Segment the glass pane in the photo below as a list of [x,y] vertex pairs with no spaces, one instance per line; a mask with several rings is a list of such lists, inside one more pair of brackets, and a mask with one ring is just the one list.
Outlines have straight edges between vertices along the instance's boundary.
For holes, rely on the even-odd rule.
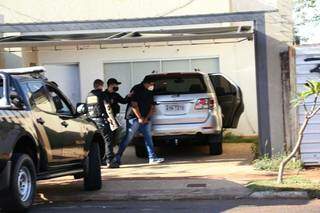
[[217,58],[210,58],[206,59],[192,59],[191,62],[191,67],[192,71],[198,71],[206,73],[219,73],[219,59]]
[[41,110],[47,112],[54,112],[54,110],[53,110],[50,102],[47,96],[46,97],[46,92],[45,88],[43,84],[39,82],[32,82],[28,83],[28,85],[29,88],[31,93],[32,93],[31,98],[34,105]]
[[184,94],[203,93],[207,91],[207,90],[202,77],[200,75],[194,76],[196,75],[187,75],[189,76],[184,75],[181,75],[177,76],[155,76],[155,94],[158,95],[180,94]]
[[228,94],[232,94],[236,93],[236,88],[226,79],[223,76],[219,75],[212,75],[214,76],[210,76],[210,78],[212,82],[216,92],[219,95]]
[[162,64],[162,71],[165,72],[188,72],[190,71],[189,64],[189,60],[171,60],[169,61],[163,61]]
[[51,88],[49,86],[49,93],[53,101],[55,108],[55,110],[57,114],[68,115],[72,115],[72,112],[64,100],[59,93],[58,93]]
[[6,104],[6,100],[4,90],[4,86],[5,88],[4,83],[4,77],[0,75],[0,106],[5,106]]

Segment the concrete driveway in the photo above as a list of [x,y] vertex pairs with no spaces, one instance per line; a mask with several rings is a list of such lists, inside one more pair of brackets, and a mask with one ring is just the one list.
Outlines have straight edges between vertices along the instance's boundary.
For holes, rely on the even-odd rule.
[[261,173],[254,171],[250,165],[253,157],[251,150],[251,144],[230,144],[224,144],[224,154],[219,156],[209,156],[207,147],[179,147],[157,150],[159,155],[166,158],[165,163],[157,165],[148,165],[146,159],[140,159],[135,156],[133,147],[128,147],[123,158],[123,165],[118,169],[110,169],[102,168],[103,180],[103,187],[100,191],[94,192],[84,192],[82,189],[82,180],[74,180],[72,176],[53,179],[39,182],[38,193],[38,203],[46,202],[72,202],[92,200],[96,201],[113,200],[134,200],[185,199],[208,199],[235,198],[246,197],[251,192],[242,185],[253,178],[266,178]]

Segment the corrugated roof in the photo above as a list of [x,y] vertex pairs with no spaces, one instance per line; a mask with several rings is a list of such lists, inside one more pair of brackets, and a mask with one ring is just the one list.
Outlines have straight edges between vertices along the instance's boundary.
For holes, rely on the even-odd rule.
[[192,15],[188,16],[174,16],[168,17],[148,18],[128,19],[114,20],[101,20],[91,21],[53,22],[31,23],[2,24],[0,24],[0,33],[18,32],[22,33],[35,32],[50,32],[73,31],[90,30],[113,29],[117,29],[151,27],[169,26],[188,25],[195,25],[213,23],[230,22],[243,21],[247,21],[254,20],[257,16],[267,12],[276,12],[274,11],[254,11],[250,12],[227,13],[219,14]]

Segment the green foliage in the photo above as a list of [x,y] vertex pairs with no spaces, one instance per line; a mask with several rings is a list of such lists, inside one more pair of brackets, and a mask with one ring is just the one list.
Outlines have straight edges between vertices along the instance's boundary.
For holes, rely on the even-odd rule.
[[[271,171],[277,171],[281,162],[285,157],[286,159],[286,155],[276,155],[271,158],[270,158],[266,155],[265,155],[253,161],[253,166],[256,170]],[[286,166],[286,169],[289,170],[298,170],[302,169],[303,165],[301,161],[299,160],[291,159]]]
[[263,180],[253,181],[249,183],[246,187],[254,191],[299,191],[303,190],[308,192],[310,197],[313,198],[320,198],[320,182],[317,182],[306,179],[302,177],[294,176],[290,177],[289,177],[284,180],[283,184],[279,184],[274,180]]
[[292,102],[294,105],[294,107],[296,107],[302,103],[304,103],[305,100],[311,96],[319,96],[320,94],[320,82],[315,81],[311,80],[310,80],[303,86],[307,89],[306,90],[300,93],[298,93],[296,98],[292,100]]
[[223,142],[226,143],[258,143],[258,136],[239,136],[234,134],[230,132],[228,132],[224,134],[223,138]]

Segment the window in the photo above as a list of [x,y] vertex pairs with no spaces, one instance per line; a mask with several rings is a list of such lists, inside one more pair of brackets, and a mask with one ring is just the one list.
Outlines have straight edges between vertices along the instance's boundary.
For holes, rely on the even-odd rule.
[[0,75],[0,106],[5,106],[7,105],[7,101],[5,95],[5,89],[4,80],[5,80],[3,75]]
[[69,107],[69,106],[64,99],[60,93],[55,89],[49,86],[48,87],[50,96],[51,96],[53,103],[54,103],[55,111],[57,114],[66,115],[72,115],[72,111]]
[[155,80],[155,94],[158,95],[181,94],[187,94],[202,93],[207,92],[207,90],[203,80],[202,76],[198,75],[176,75],[172,76],[156,76],[154,80]]
[[[30,93],[28,96],[31,94],[30,98],[31,100],[31,104],[35,106],[41,110],[47,112],[54,112],[54,109],[53,111],[52,106],[46,94],[47,94],[46,91],[45,86],[41,83],[43,82],[30,82],[29,81],[28,86]],[[23,89],[26,90],[26,88]]]
[[228,95],[233,94],[237,92],[235,86],[232,85],[227,79],[220,75],[212,75],[214,76],[210,76],[210,78],[212,82],[214,87],[217,94],[218,95]]

